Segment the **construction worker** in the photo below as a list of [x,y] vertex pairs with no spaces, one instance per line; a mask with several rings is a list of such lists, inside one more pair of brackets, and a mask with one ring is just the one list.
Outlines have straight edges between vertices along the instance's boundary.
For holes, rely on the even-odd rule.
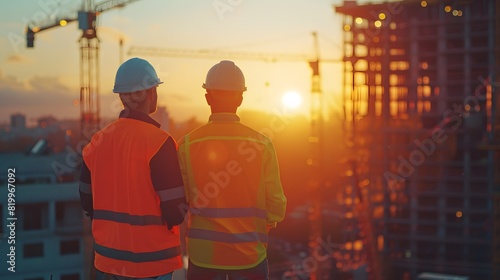
[[173,271],[182,267],[180,253],[180,240],[178,226],[184,221],[185,212],[181,206],[186,204],[183,184],[178,162],[175,140],[166,132],[160,129],[160,125],[148,115],[156,111],[157,101],[157,87],[161,82],[151,64],[145,60],[138,58],[132,58],[121,65],[117,71],[113,92],[118,93],[125,109],[120,114],[118,119],[95,134],[88,145],[82,150],[83,160],[80,182],[80,196],[83,209],[92,220],[92,232],[94,240],[96,279],[172,279]]
[[180,140],[178,150],[180,166],[184,181],[189,208],[189,217],[187,227],[187,252],[189,259],[187,274],[187,280],[208,279],[268,279],[267,247],[268,239],[268,230],[284,219],[286,200],[281,183],[275,150],[270,139],[258,132],[242,124],[236,112],[243,99],[243,92],[246,91],[244,74],[234,62],[225,60],[213,66],[208,72],[203,86],[206,90],[205,97],[212,113],[207,124],[191,132]]

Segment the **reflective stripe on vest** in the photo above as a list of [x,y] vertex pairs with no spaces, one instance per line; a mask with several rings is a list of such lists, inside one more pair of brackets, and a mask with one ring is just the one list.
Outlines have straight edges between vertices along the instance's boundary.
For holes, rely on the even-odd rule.
[[131,215],[127,213],[123,213],[106,210],[94,210],[94,219],[113,221],[120,223],[126,223],[132,225],[144,226],[149,225],[162,225],[163,223],[161,216],[146,215],[142,216],[136,215]]
[[137,263],[144,262],[161,261],[166,259],[175,257],[180,255],[181,251],[180,246],[178,246],[158,251],[152,252],[148,252],[134,253],[134,252],[115,249],[99,245],[100,244],[94,244],[95,252],[101,255],[109,258]]
[[157,193],[159,197],[161,202],[162,202],[175,199],[182,198],[186,195],[185,194],[184,186],[179,186],[181,187],[177,187],[159,191],[157,191]]
[[[190,151],[189,149],[190,145],[190,135],[188,134],[184,136],[185,142],[184,148],[186,164],[187,166],[191,166]],[[194,186],[196,185],[195,182],[193,173],[190,167],[186,170],[187,174],[187,180],[189,185]]]
[[202,229],[195,229],[191,228],[188,232],[187,236],[191,238],[221,242],[230,243],[253,242],[259,242],[268,243],[268,235],[266,234],[254,232],[238,233],[226,233],[208,230]]
[[267,219],[267,214],[266,210],[261,209],[254,207],[248,208],[189,208],[191,214],[212,218],[238,218],[255,217],[263,219]]

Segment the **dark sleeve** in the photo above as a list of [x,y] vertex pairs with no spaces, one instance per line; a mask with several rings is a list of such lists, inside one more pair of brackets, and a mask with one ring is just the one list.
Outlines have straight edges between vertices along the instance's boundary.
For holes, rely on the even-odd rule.
[[80,175],[79,189],[80,197],[81,204],[83,209],[88,217],[93,218],[93,204],[91,184],[91,175],[90,171],[88,167],[84,161],[82,161],[82,165]]
[[182,223],[184,219],[186,206],[185,192],[184,190],[182,177],[179,166],[177,154],[177,146],[173,138],[169,137],[150,161],[151,177],[152,183],[160,199],[160,206],[163,220],[166,222],[169,229]]

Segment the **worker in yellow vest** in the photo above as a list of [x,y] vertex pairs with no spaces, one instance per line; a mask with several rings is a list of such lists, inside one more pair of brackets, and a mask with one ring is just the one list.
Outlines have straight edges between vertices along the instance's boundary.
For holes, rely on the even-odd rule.
[[189,259],[187,280],[230,279],[268,279],[267,247],[268,241],[268,231],[285,217],[286,200],[280,180],[279,169],[275,151],[271,140],[260,133],[242,124],[236,112],[243,99],[243,92],[246,91],[244,74],[234,62],[225,60],[213,66],[208,72],[203,86],[206,90],[205,97],[212,113],[207,124],[189,133],[179,141],[179,160],[189,206],[189,217],[187,227],[187,252]]
[[92,220],[92,232],[94,239],[96,279],[113,279],[117,280],[144,279],[172,280],[173,271],[182,267],[178,225],[183,223],[185,212],[181,206],[186,204],[183,184],[178,162],[175,140],[166,132],[160,129],[160,125],[148,115],[156,111],[157,101],[157,87],[161,82],[151,64],[145,60],[138,58],[132,58],[121,65],[116,74],[114,92],[118,93],[125,108],[120,114],[118,119],[96,133],[82,152],[83,160],[80,182],[80,196],[83,209]]

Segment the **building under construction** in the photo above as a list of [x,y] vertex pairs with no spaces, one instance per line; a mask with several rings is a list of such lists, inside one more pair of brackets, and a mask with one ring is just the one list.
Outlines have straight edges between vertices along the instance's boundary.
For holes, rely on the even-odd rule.
[[365,244],[365,248],[372,246],[378,252],[367,259],[371,279],[418,279],[418,275],[428,272],[465,276],[469,279],[500,279],[500,155],[499,78],[500,0],[449,0],[422,1],[404,1],[362,5],[354,1],[347,1],[334,9],[343,17],[344,93],[345,113],[349,134],[348,140],[352,150],[351,184],[346,188],[345,197],[352,200],[352,212],[358,214],[345,216],[355,221],[360,211],[355,206],[360,200],[367,201],[373,232],[367,232],[361,227],[346,227],[346,235],[354,239],[362,237],[377,244]]

